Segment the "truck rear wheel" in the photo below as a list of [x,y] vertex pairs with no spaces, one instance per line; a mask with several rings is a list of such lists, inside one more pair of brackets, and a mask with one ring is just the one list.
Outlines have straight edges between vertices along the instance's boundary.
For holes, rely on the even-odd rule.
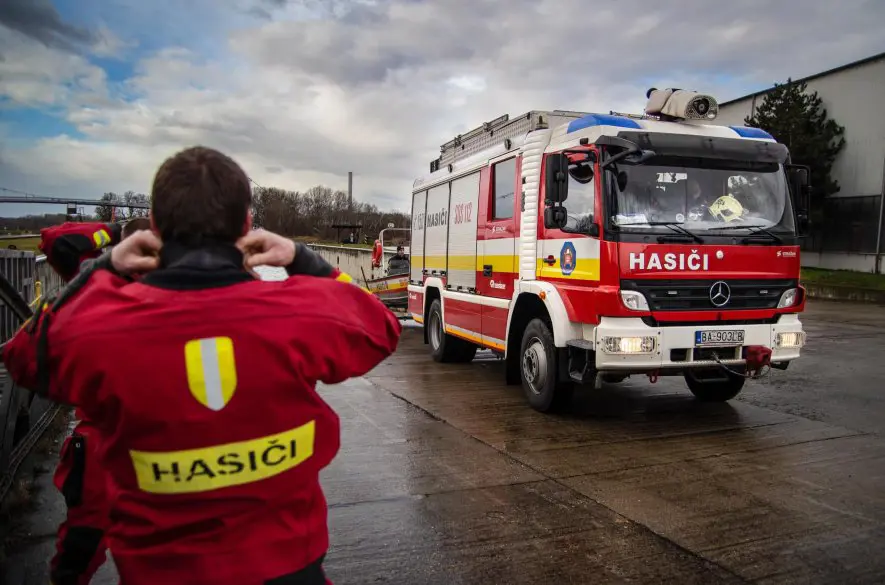
[[684,375],[687,386],[697,399],[704,402],[725,402],[734,398],[741,392],[745,382],[745,377],[718,368],[711,370],[687,370]]
[[532,319],[524,331],[520,349],[520,371],[524,393],[531,407],[540,412],[548,412],[562,409],[570,403],[573,392],[573,383],[558,381],[558,361],[552,333],[546,323],[540,319]]
[[428,335],[433,359],[438,362],[445,363],[469,362],[473,360],[477,349],[476,345],[446,333],[441,308],[441,301],[435,298],[431,305],[428,318]]

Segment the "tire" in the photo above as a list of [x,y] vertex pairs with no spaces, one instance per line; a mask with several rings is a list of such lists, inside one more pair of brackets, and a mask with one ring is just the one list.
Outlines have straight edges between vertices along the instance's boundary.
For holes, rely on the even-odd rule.
[[[736,397],[741,391],[745,383],[746,378],[723,370],[701,370],[696,372],[691,370],[685,372],[684,377],[688,388],[699,401],[706,402],[726,402]],[[696,374],[705,374],[700,376]]]
[[546,413],[563,409],[570,404],[574,388],[572,383],[558,381],[558,366],[557,353],[552,334],[546,323],[540,319],[533,319],[525,329],[520,346],[519,367],[523,389],[530,406],[537,411]]
[[428,340],[431,347],[431,353],[433,360],[442,363],[464,363],[472,361],[477,350],[476,345],[454,336],[445,333],[444,324],[441,308],[441,301],[435,298],[431,305],[428,315]]

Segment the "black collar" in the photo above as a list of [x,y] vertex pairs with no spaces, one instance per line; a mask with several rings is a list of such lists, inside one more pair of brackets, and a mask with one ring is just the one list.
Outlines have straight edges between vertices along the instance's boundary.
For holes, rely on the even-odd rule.
[[144,276],[140,282],[149,286],[174,290],[195,290],[222,287],[249,281],[255,279],[243,266],[243,255],[232,243],[215,243],[197,248],[190,248],[174,242],[164,243],[160,253],[160,267]]

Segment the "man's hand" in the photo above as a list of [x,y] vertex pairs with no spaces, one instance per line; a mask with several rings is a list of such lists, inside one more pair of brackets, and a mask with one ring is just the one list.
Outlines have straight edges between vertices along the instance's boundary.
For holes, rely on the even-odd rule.
[[138,230],[111,250],[111,262],[114,270],[123,275],[131,275],[149,272],[159,267],[159,252],[162,246],[162,241],[151,230]]
[[244,267],[250,270],[258,266],[265,265],[279,267],[286,267],[294,261],[296,250],[295,242],[290,239],[262,229],[251,231],[237,242],[237,246],[244,254]]

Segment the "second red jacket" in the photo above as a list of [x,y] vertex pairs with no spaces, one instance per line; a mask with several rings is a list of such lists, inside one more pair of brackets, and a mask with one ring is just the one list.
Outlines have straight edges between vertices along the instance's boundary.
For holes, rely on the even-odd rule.
[[60,225],[42,229],[41,234],[40,250],[46,255],[47,261],[60,276],[66,281],[72,280],[76,275],[82,262],[86,260],[98,257],[106,247],[116,245],[121,240],[122,226],[114,223],[86,222],[67,222]]

